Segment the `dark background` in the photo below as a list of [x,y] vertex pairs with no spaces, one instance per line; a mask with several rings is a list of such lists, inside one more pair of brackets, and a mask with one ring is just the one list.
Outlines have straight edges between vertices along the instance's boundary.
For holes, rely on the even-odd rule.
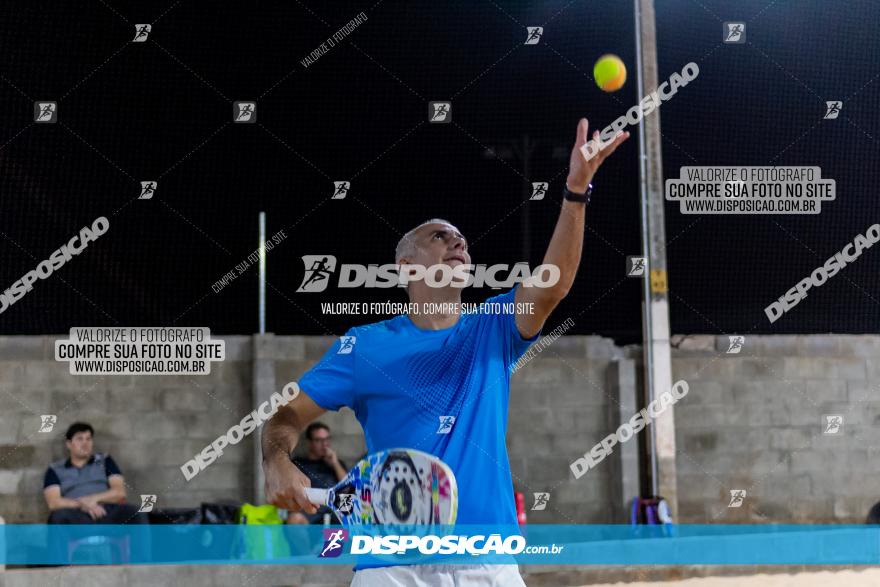
[[[248,334],[257,331],[256,266],[216,294],[211,286],[257,248],[257,212],[267,212],[269,235],[283,229],[289,237],[268,255],[268,330],[281,334],[337,334],[378,317],[323,316],[319,301],[406,301],[402,290],[359,290],[297,295],[305,254],[334,254],[341,263],[392,263],[394,246],[405,231],[433,215],[450,219],[470,238],[474,263],[539,263],[554,226],[578,117],[584,116],[601,129],[637,102],[632,3],[627,1],[309,2],[28,2],[0,4],[0,289],[7,288],[98,216],[109,217],[110,231],[0,315],[2,334],[63,333],[73,326],[208,326],[218,334]],[[675,202],[666,208],[671,317],[673,333],[877,333],[880,316],[880,251],[870,250],[771,326],[762,309],[880,218],[877,187],[880,71],[880,2],[661,1],[656,2],[660,80],[694,60],[701,75],[660,108],[665,176],[678,177],[682,165],[812,165],[837,182],[837,199],[815,216],[681,215]],[[555,313],[547,330],[571,316],[575,333],[601,333],[627,344],[641,339],[641,282],[625,278],[625,256],[640,253],[636,132],[600,170],[588,216],[582,268],[574,290]],[[600,92],[591,78],[592,65],[603,52],[619,54],[631,72],[625,88],[613,94]],[[308,68],[299,62],[362,10],[369,19]],[[489,146],[501,153],[526,135],[537,142],[526,176],[521,159],[485,156]],[[59,124],[33,124],[34,100],[58,100]],[[232,124],[232,101],[257,100],[257,124]],[[427,124],[428,103],[434,100],[452,100],[452,124]],[[723,21],[746,21],[746,45],[722,44]],[[526,202],[523,190],[532,181],[550,181],[550,198]],[[334,180],[352,181],[347,199],[329,201]],[[159,180],[153,200],[137,200],[141,180]],[[826,99],[844,101],[838,120],[823,120]],[[131,43],[137,22],[154,25],[147,43]],[[544,26],[539,45],[525,46],[526,26]],[[492,291],[465,291],[465,301],[480,301]]]

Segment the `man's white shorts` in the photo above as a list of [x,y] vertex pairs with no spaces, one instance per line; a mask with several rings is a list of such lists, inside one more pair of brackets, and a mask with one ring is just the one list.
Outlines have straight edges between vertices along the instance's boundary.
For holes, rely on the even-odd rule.
[[414,565],[383,567],[356,571],[350,587],[514,587],[526,587],[516,564],[440,565]]

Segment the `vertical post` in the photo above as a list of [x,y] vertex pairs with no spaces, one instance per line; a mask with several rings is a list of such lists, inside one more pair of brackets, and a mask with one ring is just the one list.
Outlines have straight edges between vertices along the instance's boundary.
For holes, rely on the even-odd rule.
[[[648,269],[644,278],[644,369],[647,401],[653,401],[662,392],[670,390],[672,385],[669,319],[665,247],[664,194],[659,110],[645,117],[639,127],[641,220],[642,254],[646,257]],[[674,412],[671,405],[656,420],[650,428],[651,484],[653,494],[666,497],[672,516],[676,515],[678,509]],[[655,17],[653,0],[634,0],[638,95],[639,99],[658,87]]]
[[[252,368],[252,401],[255,409],[268,399],[275,387],[274,374],[274,363],[272,359],[271,350],[274,343],[273,335],[266,335],[265,316],[266,252],[265,248],[266,234],[266,215],[261,210],[258,217],[259,244],[258,301],[258,334],[253,337]],[[261,434],[254,437],[254,484],[253,503],[258,504],[265,502],[264,479],[262,468]]]
[[259,254],[258,295],[258,334],[265,334],[265,316],[266,318],[265,299],[266,267],[266,254],[265,245],[266,237],[265,212],[259,212]]
[[[253,409],[257,409],[262,403],[268,401],[272,393],[277,389],[275,379],[275,361],[277,357],[277,343],[273,333],[254,335],[252,339],[252,403]],[[262,460],[261,437],[265,430],[265,423],[254,436],[254,449],[253,472],[254,479],[253,494],[253,504],[265,503],[264,478],[262,468]]]
[[[611,497],[611,524],[624,524],[629,520],[631,499],[640,496],[639,448],[638,441],[620,443],[611,456],[609,465]],[[606,388],[613,401],[608,403],[607,420],[607,430],[615,430],[639,411],[637,387],[636,366],[634,359],[622,359],[609,363],[606,373]]]

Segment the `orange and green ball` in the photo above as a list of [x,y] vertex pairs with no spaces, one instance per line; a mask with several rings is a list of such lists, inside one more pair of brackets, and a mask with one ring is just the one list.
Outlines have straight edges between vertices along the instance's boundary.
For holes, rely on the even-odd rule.
[[600,89],[607,92],[611,92],[619,90],[624,84],[626,80],[626,68],[623,62],[618,56],[611,54],[604,54],[596,62],[593,69],[593,76]]

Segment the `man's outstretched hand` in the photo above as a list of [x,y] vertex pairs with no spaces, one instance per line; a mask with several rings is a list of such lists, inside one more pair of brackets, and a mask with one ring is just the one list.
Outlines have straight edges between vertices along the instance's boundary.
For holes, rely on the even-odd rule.
[[[607,144],[608,145],[588,161],[587,161],[581,151],[581,147],[587,143],[589,122],[583,117],[578,124],[575,144],[571,152],[569,172],[566,184],[568,189],[575,193],[584,193],[602,162],[615,151],[617,147],[625,141],[630,136],[629,132],[622,132]],[[594,131],[593,138],[600,143],[599,131]]]

